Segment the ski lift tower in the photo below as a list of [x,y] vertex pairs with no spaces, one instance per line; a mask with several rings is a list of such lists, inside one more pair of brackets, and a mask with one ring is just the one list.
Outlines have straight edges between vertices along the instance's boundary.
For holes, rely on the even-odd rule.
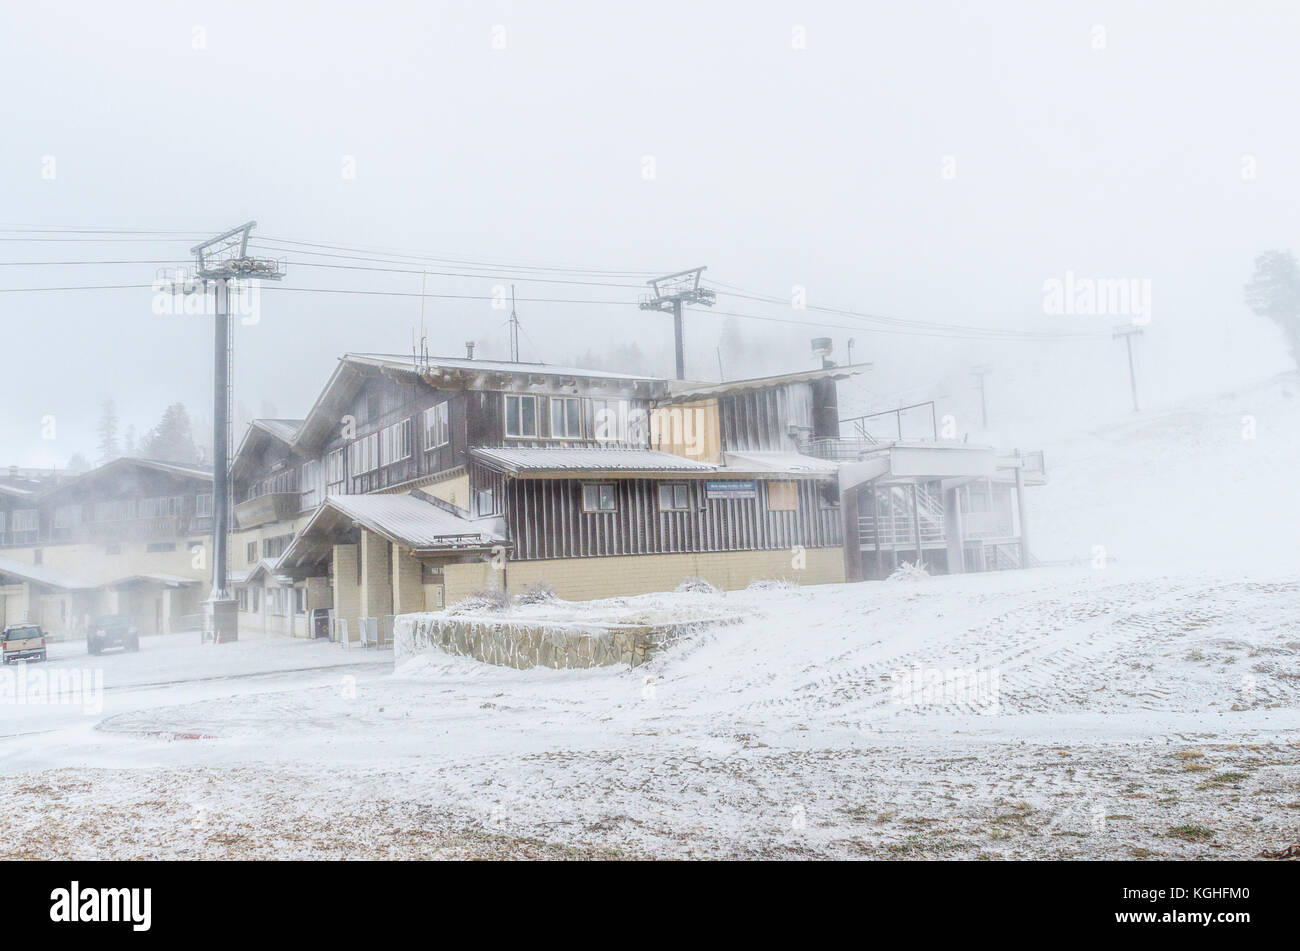
[[214,299],[213,514],[213,581],[209,598],[204,604],[203,640],[218,643],[237,640],[237,605],[228,588],[227,571],[227,546],[231,513],[229,471],[231,443],[230,418],[232,403],[231,362],[233,339],[230,317],[230,293],[241,281],[256,286],[257,282],[283,279],[284,273],[282,261],[250,256],[247,249],[249,235],[257,222],[249,222],[191,248],[196,264],[188,284],[191,290],[214,291]]
[[711,307],[716,301],[716,295],[714,291],[700,287],[701,274],[707,267],[699,267],[648,281],[653,291],[653,295],[644,295],[639,304],[640,309],[671,313],[674,317],[676,377],[679,381],[685,378],[684,369],[683,304],[700,304]]

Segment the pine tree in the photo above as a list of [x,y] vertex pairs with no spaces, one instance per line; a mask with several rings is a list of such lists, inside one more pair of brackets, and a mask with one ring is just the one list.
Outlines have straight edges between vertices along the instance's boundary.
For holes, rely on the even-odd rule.
[[178,402],[168,406],[158,424],[144,438],[141,449],[144,457],[155,460],[189,464],[196,464],[199,460],[199,453],[194,441],[189,414],[184,404]]
[[97,460],[100,465],[112,461],[120,456],[120,448],[118,436],[118,420],[113,399],[106,399],[101,404],[101,415],[97,430],[98,440]]
[[1256,315],[1267,317],[1277,323],[1284,333],[1293,360],[1300,368],[1300,266],[1290,251],[1268,251],[1255,258],[1255,270],[1251,282],[1245,286],[1245,300]]

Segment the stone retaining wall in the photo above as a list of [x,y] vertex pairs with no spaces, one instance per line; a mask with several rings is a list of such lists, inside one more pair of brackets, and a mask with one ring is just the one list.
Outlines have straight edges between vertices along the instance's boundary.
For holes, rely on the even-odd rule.
[[521,669],[543,666],[560,669],[583,668],[623,664],[635,667],[680,638],[701,628],[739,622],[739,617],[727,616],[661,624],[555,622],[476,616],[450,616],[443,614],[400,615],[395,621],[394,638],[395,659],[398,664],[420,652],[435,649],[489,663]]

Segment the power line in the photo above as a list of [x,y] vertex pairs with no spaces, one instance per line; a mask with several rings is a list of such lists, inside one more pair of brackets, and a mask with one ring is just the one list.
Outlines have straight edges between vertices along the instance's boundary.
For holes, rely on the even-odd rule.
[[515,263],[495,262],[445,257],[429,252],[411,252],[400,249],[353,247],[266,237],[255,239],[262,243],[282,244],[302,248],[314,248],[329,251],[342,251],[365,255],[384,255],[390,258],[396,257],[442,264],[456,264],[488,269],[559,271],[557,272],[613,275],[631,277],[644,276],[654,272],[634,269],[607,269],[549,265],[534,265]]
[[0,288],[0,293],[35,292],[76,290],[132,289],[151,289],[156,285],[151,284],[119,284],[33,287],[17,288]]

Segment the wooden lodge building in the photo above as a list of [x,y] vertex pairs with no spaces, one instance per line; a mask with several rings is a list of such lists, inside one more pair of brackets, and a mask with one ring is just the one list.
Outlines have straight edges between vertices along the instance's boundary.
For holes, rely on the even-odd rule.
[[[670,590],[697,576],[727,590],[770,578],[810,584],[885,577],[902,561],[922,560],[930,571],[988,570],[1028,564],[1025,487],[1043,482],[1041,454],[1009,454],[959,441],[841,435],[836,383],[869,368],[861,364],[710,384],[525,363],[350,353],[342,357],[305,419],[261,419],[250,425],[231,461],[230,589],[238,601],[241,631],[358,638],[394,614],[440,609],[482,590],[501,589],[513,595],[542,584],[571,600]],[[209,469],[121,458],[76,478],[53,482],[0,477],[0,621],[37,621],[51,633],[77,636],[93,614],[127,613],[144,634],[194,629],[211,584],[212,478]]]
[[120,458],[79,476],[57,480],[0,480],[0,627],[23,621],[36,622],[52,636],[83,636],[88,623],[102,614],[128,614],[143,635],[193,628],[211,586],[212,472],[207,468],[141,459]]
[[241,629],[317,635],[346,627],[350,639],[387,616],[442,608],[479,591],[499,588],[513,595],[542,584],[571,600],[664,591],[696,576],[728,590],[768,578],[811,584],[880,577],[919,554],[930,570],[959,571],[1020,565],[1023,487],[1043,479],[1031,460],[961,443],[841,439],[836,383],[868,367],[839,367],[712,384],[522,363],[350,353],[342,358],[305,420],[257,420],[233,457],[232,585],[239,601]]

